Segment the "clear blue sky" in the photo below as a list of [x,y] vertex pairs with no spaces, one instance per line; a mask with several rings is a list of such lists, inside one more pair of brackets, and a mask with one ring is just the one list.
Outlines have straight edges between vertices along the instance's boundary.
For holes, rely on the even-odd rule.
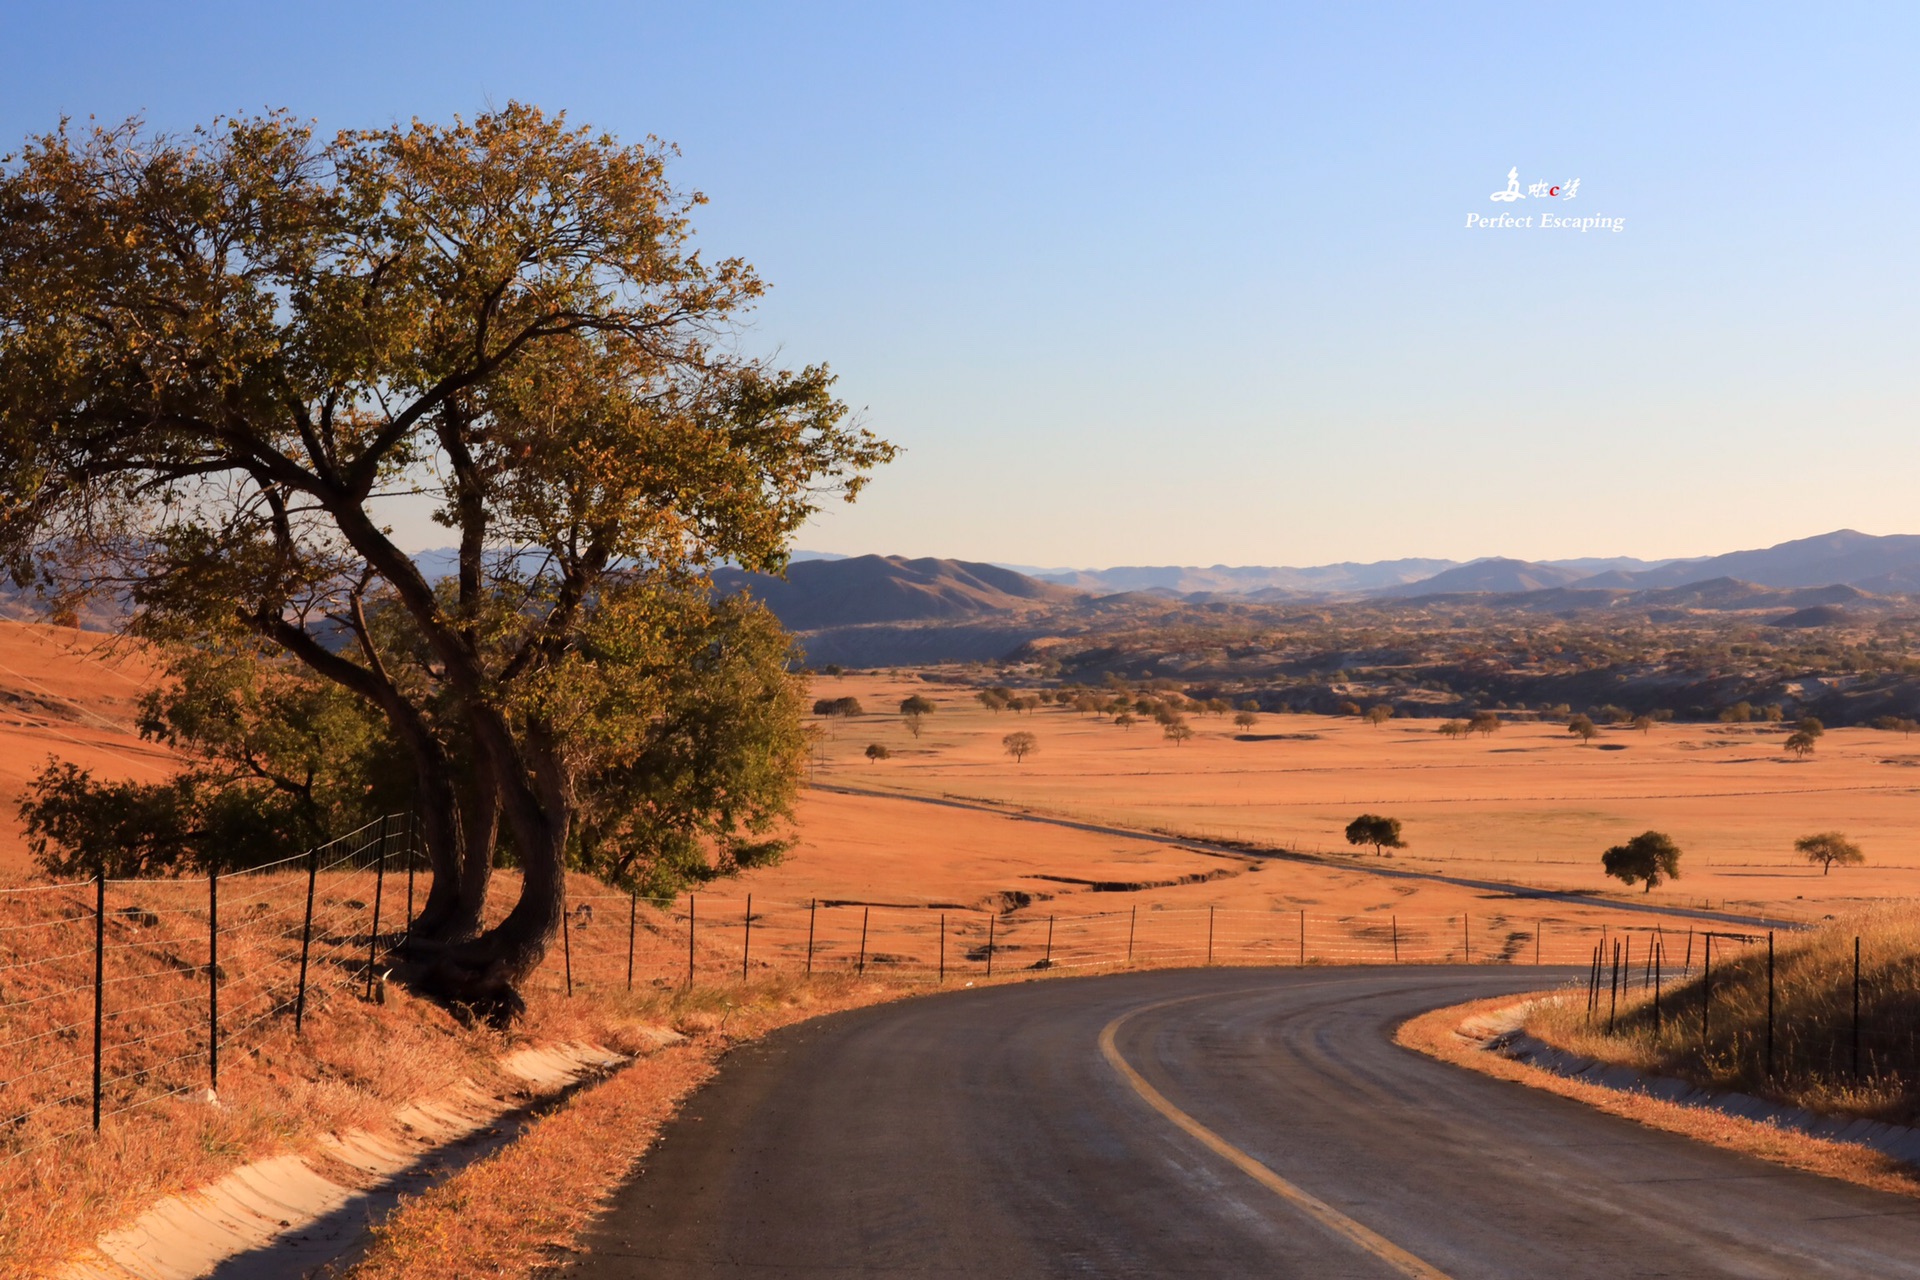
[[[948,555],[1034,564],[1303,563],[1402,556],[1702,555],[1851,525],[1873,532],[1920,531],[1916,374],[1920,10],[1913,6],[1429,5],[843,5],[14,3],[0,17],[0,140],[51,127],[62,113],[184,127],[219,113],[285,105],[328,129],[461,114],[519,97],[636,139],[651,132],[681,145],[678,179],[711,197],[699,224],[710,251],[746,255],[775,286],[747,341],[796,362],[826,359],[869,425],[909,450],[853,508],[823,517],[800,541],[818,550]],[[1466,229],[1468,213],[1530,215],[1624,218],[1624,231]],[[1575,201],[1489,202],[1515,166],[1523,182],[1582,180]]]

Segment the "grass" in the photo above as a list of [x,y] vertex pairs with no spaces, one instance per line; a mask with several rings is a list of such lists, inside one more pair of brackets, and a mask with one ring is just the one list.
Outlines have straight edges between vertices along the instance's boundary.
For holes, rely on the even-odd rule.
[[[1689,977],[1662,984],[1658,1012],[1637,960],[1628,993],[1607,1032],[1610,972],[1602,977],[1598,1012],[1589,1015],[1585,995],[1543,1003],[1528,1017],[1528,1031],[1573,1053],[1722,1091],[1739,1091],[1823,1113],[1858,1116],[1900,1125],[1920,1122],[1920,929],[1909,911],[1888,906],[1805,933],[1776,935],[1774,947],[1772,1070],[1768,1070],[1768,955],[1764,937],[1735,948],[1717,939],[1711,978],[1711,1005],[1705,1005],[1707,977],[1697,953]],[[1860,947],[1858,1071],[1854,1059],[1854,962],[1856,937]]]

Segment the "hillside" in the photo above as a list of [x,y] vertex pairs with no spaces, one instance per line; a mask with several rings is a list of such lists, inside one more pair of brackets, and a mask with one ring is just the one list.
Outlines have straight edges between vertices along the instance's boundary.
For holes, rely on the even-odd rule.
[[971,620],[1067,604],[1083,598],[1080,592],[989,564],[946,559],[869,555],[836,560],[815,560],[793,563],[783,578],[723,568],[714,575],[716,587],[727,595],[744,590],[767,605],[790,630],[805,633],[825,628],[873,624]]

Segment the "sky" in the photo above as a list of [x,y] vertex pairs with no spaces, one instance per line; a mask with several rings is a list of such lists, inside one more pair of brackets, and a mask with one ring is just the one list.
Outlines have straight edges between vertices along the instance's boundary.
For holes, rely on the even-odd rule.
[[[936,555],[1044,566],[1318,563],[1403,557],[1700,556],[1848,527],[1876,533],[1920,532],[1915,220],[1920,184],[1920,6],[973,4],[132,4],[12,0],[0,15],[0,149],[72,115],[182,129],[221,114],[283,106],[331,131],[529,101],[638,142],[651,134],[679,145],[674,181],[709,197],[696,222],[708,254],[745,256],[773,286],[740,342],[790,364],[828,362],[862,423],[905,449],[854,504],[823,511],[798,539],[812,551]],[[1516,169],[1523,200],[1495,201]]]

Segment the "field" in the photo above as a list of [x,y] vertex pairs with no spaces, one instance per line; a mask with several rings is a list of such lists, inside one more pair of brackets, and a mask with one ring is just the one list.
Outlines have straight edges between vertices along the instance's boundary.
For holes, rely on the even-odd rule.
[[[1251,729],[1235,728],[1229,716],[1187,715],[1196,735],[1182,746],[1167,742],[1150,719],[1128,728],[1063,709],[988,712],[967,687],[892,674],[816,679],[815,696],[857,697],[869,714],[831,722],[817,752],[815,781],[907,797],[964,797],[1091,821],[1336,855],[1358,867],[1377,864],[1370,849],[1356,857],[1341,833],[1363,811],[1401,818],[1409,846],[1385,866],[1672,905],[1811,918],[1920,893],[1920,745],[1896,733],[1860,728],[1830,730],[1804,762],[1787,756],[1778,726],[1660,723],[1646,732],[1610,728],[1585,747],[1558,723],[1517,721],[1486,737],[1443,738],[1436,720],[1397,720],[1375,727],[1353,717],[1264,713]],[[865,846],[914,843],[923,851],[908,879],[932,894],[986,883],[987,862],[928,865],[924,854],[955,821],[953,809],[909,818],[927,807],[817,795],[809,799],[803,844],[788,866],[765,876],[811,887]],[[1643,895],[1603,876],[1599,854],[1608,846],[1649,828],[1667,831],[1685,850],[1680,880]],[[1284,890],[1270,872],[1254,893],[1267,904],[1361,905],[1381,888],[1329,868],[1312,876],[1290,866]],[[1796,836],[1843,829],[1867,850],[1868,864],[1823,875],[1792,850]],[[912,692],[937,703],[917,739],[891,710]],[[1021,828],[1023,858],[1086,857],[1091,849],[1070,854],[1031,825]],[[1000,746],[1004,734],[1031,731],[1038,749],[1018,764]],[[1196,897],[1238,901],[1251,884],[1192,886]],[[888,748],[889,758],[870,762],[863,753],[871,742]]]

